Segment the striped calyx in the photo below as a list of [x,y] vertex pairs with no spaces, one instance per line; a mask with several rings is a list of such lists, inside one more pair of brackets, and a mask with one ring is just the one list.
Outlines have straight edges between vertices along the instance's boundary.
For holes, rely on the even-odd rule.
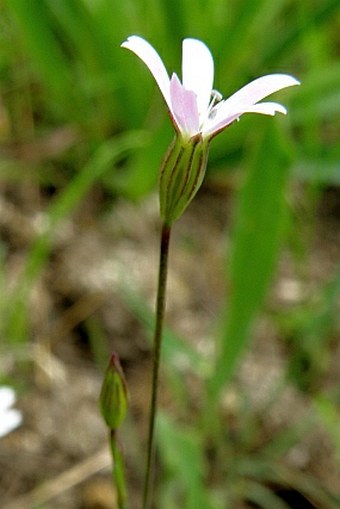
[[197,134],[188,140],[179,135],[175,137],[167,152],[162,164],[160,176],[159,191],[161,216],[165,224],[170,225],[181,216],[197,192],[201,185],[205,174],[208,156],[208,140],[203,138],[202,134]]

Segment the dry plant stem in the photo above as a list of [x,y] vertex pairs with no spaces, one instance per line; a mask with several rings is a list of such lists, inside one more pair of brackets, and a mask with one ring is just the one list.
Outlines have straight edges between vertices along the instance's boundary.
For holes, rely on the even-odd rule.
[[169,245],[171,228],[168,224],[163,224],[161,234],[160,258],[159,265],[158,284],[156,304],[156,318],[154,336],[153,368],[152,377],[151,397],[149,419],[149,427],[147,447],[147,456],[144,485],[142,509],[149,509],[151,502],[151,491],[152,477],[154,466],[154,434],[157,409],[159,372],[161,352],[162,335],[164,318],[168,260]]
[[63,472],[54,478],[50,480],[43,482],[31,491],[17,498],[5,505],[1,504],[1,509],[25,509],[33,507],[41,507],[47,505],[60,495],[73,488],[104,469],[108,471],[112,460],[106,446],[102,450],[69,469]]

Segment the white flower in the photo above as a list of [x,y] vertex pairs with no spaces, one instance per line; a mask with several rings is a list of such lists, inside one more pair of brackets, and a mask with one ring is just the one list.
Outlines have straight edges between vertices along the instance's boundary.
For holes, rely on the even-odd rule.
[[16,400],[15,392],[12,388],[5,386],[1,386],[0,389],[0,438],[5,436],[20,425],[22,421],[22,416],[20,411],[11,408],[14,404]]
[[188,38],[183,40],[182,57],[182,83],[174,72],[170,78],[160,57],[154,48],[145,40],[138,36],[132,35],[121,45],[136,54],[147,66],[155,79],[167,105],[177,131],[185,138],[190,138],[200,133],[205,138],[211,138],[245,113],[258,113],[268,115],[273,115],[277,112],[287,114],[286,109],[280,104],[273,102],[260,103],[261,100],[275,92],[290,86],[298,85],[299,81],[290,75],[282,74],[272,74],[261,77],[249,83],[227,99],[223,100],[221,95],[213,90],[214,64],[210,51],[204,43],[196,39]]

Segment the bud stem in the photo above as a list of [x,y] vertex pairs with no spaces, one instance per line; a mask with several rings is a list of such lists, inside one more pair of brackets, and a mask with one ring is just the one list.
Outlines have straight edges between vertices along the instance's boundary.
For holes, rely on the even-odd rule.
[[165,223],[162,226],[161,236],[160,255],[158,281],[156,304],[156,318],[154,336],[154,342],[152,382],[150,407],[149,416],[149,424],[147,448],[147,454],[142,509],[149,509],[150,505],[151,480],[154,466],[154,437],[155,423],[157,411],[159,371],[161,352],[162,335],[163,329],[165,306],[166,292],[168,257],[171,227]]
[[122,453],[118,442],[116,430],[110,430],[110,441],[111,451],[113,462],[113,477],[116,490],[117,498],[117,504],[119,509],[126,509],[127,494],[126,489],[125,470],[124,465],[124,461]]

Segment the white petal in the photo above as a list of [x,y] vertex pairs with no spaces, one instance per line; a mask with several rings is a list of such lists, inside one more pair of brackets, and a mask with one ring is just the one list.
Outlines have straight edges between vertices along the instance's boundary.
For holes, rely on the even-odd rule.
[[227,116],[221,119],[220,115],[209,121],[204,125],[204,135],[208,136],[216,132],[218,132],[226,127],[245,113],[256,113],[273,116],[277,112],[284,114],[288,113],[287,112],[286,108],[279,103],[271,102],[263,102],[265,103],[260,103],[243,107],[237,107],[233,110],[230,109]]
[[276,112],[277,112],[281,113],[285,115],[287,114],[287,110],[285,107],[278,103],[272,102],[266,102],[262,103],[259,103],[252,106],[247,107],[241,112],[244,113],[257,113],[261,114],[274,116]]
[[213,58],[210,51],[204,43],[198,40],[189,38],[183,40],[182,53],[182,80],[184,87],[188,90],[195,92],[197,99],[198,110],[202,121],[204,118],[209,105],[213,85],[214,73],[214,65]]
[[222,121],[222,117],[228,116],[230,111],[234,111],[239,108],[241,109],[255,104],[259,101],[275,92],[285,88],[299,84],[298,80],[291,76],[282,74],[274,74],[261,77],[249,83],[223,102],[218,110],[218,119]]
[[[264,103],[256,109],[254,107],[256,103],[271,94],[284,88],[300,84],[298,80],[289,75],[279,74],[274,74],[261,77],[255,80],[243,87],[229,98],[216,105],[212,112],[215,116],[205,121],[204,128],[204,132],[208,135],[220,130],[224,127],[228,125],[242,114],[248,112],[253,112],[272,115],[277,111],[282,113],[286,113],[284,107],[275,103]],[[269,104],[269,106],[263,106],[263,104]]]
[[1,412],[9,408],[15,403],[16,399],[15,392],[11,387],[5,386],[1,386],[0,389],[0,412]]
[[155,80],[170,110],[171,109],[170,92],[170,80],[166,69],[158,53],[146,40],[138,36],[133,35],[121,44],[121,47],[126,48],[133,52],[142,60],[149,69]]
[[11,409],[11,410],[6,411],[6,413],[0,413],[0,437],[3,437],[19,426],[22,422],[22,417],[21,413],[17,410],[15,410]]

